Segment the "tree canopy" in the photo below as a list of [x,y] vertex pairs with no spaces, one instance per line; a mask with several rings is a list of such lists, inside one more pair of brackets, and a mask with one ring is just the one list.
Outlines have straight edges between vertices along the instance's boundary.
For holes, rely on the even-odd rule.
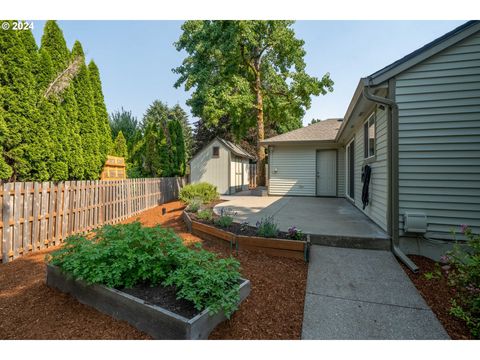
[[216,125],[223,119],[229,119],[229,127],[238,140],[251,129],[256,129],[256,146],[259,165],[259,185],[264,182],[264,169],[265,149],[260,143],[265,137],[265,125],[283,132],[300,127],[306,110],[311,106],[311,96],[323,94],[333,90],[333,82],[327,72],[320,80],[307,74],[305,68],[303,41],[295,37],[292,21],[186,21],[182,26],[183,33],[175,44],[178,51],[186,51],[187,55],[182,64],[173,71],[180,76],[175,84],[176,88],[184,85],[186,91],[194,90],[187,104],[191,107],[193,115],[212,125]]

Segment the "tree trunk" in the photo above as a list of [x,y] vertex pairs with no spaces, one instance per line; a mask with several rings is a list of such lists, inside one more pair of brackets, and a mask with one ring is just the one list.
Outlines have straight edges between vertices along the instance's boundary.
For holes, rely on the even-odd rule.
[[265,148],[259,143],[264,140],[264,128],[263,105],[263,96],[261,90],[261,78],[259,69],[257,69],[256,76],[255,88],[256,96],[257,120],[257,186],[266,186],[265,171]]

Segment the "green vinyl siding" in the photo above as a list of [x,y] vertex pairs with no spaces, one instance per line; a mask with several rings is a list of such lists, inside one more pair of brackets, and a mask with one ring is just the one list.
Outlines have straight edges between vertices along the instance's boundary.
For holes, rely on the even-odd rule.
[[377,108],[376,112],[375,145],[375,155],[373,159],[368,161],[372,169],[371,179],[369,189],[369,204],[363,211],[362,198],[362,192],[363,184],[361,180],[362,167],[365,163],[364,154],[364,131],[363,122],[356,127],[355,135],[355,205],[360,209],[371,219],[384,230],[387,231],[387,208],[388,204],[387,187],[387,120],[386,111]]
[[477,33],[448,48],[397,76],[396,81],[396,101],[399,106],[399,189],[400,235],[403,235],[403,215],[405,211],[422,212],[427,215],[427,237],[449,239],[451,231],[464,223],[472,226],[475,232],[480,232],[480,33]]

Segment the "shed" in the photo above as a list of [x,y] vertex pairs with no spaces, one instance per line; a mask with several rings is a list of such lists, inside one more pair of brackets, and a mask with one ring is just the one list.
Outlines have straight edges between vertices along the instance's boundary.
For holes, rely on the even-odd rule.
[[190,161],[190,183],[208,182],[216,186],[220,194],[233,194],[240,191],[248,190],[249,184],[249,164],[256,158],[237,145],[227,140],[217,137],[192,157]]

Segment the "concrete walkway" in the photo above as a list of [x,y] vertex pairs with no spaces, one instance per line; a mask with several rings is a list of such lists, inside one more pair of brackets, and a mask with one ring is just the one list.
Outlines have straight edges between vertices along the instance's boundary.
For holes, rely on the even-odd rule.
[[312,246],[309,265],[302,334],[302,339],[450,339],[434,314],[425,302],[392,254],[387,251],[351,249],[319,246]]

